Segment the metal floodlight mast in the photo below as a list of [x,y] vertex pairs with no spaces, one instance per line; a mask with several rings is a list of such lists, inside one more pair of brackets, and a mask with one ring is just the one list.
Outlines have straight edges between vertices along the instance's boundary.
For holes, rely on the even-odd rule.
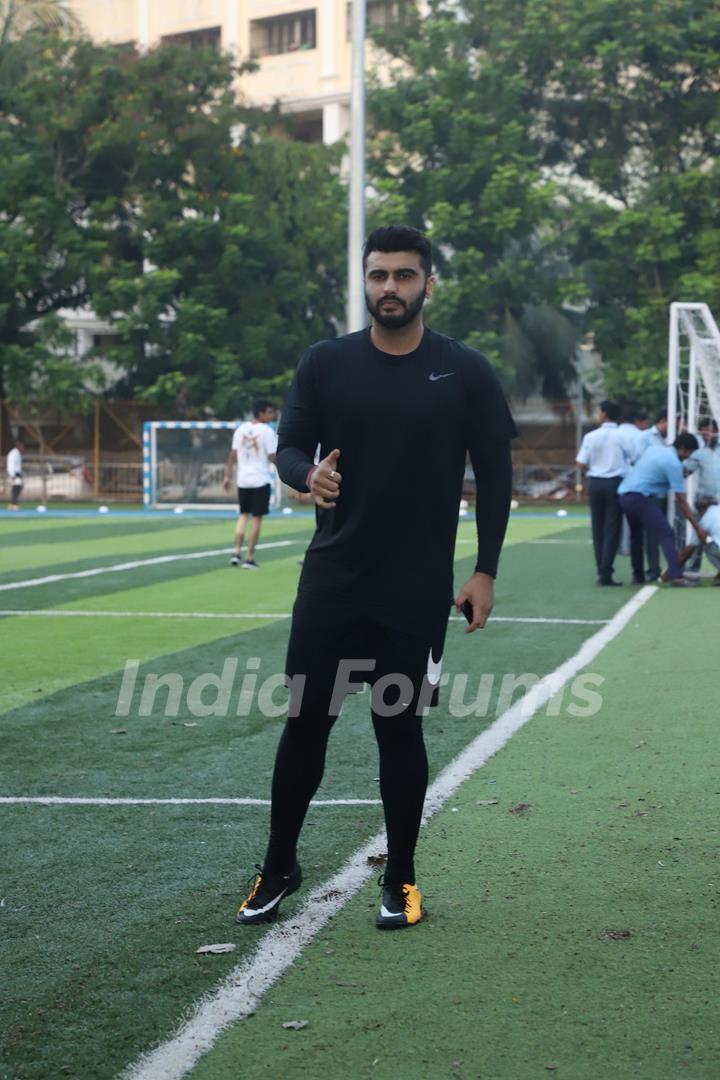
[[366,324],[366,317],[362,268],[362,252],[365,230],[365,64],[366,0],[352,0],[351,32],[352,42],[349,203],[347,329],[352,332],[362,329]]

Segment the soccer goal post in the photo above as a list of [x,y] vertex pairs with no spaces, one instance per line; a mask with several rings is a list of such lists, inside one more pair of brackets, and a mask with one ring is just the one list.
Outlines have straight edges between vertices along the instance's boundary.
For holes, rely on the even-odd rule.
[[[232,436],[240,421],[148,421],[143,424],[143,501],[145,509],[212,509],[225,510],[237,508],[235,477],[233,472],[230,492],[224,491],[223,482],[226,462],[231,448]],[[281,485],[273,466],[274,480],[270,508],[279,509],[281,502]]]
[[[705,444],[698,432],[702,418],[713,417],[720,426],[720,331],[707,304],[675,302],[670,307],[667,415],[668,419],[668,443],[672,444],[678,432],[687,431],[696,435],[701,446]],[[692,474],[689,479],[689,498],[693,503],[697,479]],[[674,519],[674,499],[670,498],[670,521]]]

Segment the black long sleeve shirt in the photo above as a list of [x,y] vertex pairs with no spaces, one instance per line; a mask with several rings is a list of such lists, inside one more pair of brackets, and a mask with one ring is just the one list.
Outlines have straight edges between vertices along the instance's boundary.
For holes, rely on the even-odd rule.
[[426,328],[419,347],[400,357],[376,349],[367,330],[312,345],[301,358],[280,424],[277,466],[282,480],[298,491],[308,491],[306,480],[319,443],[321,459],[337,447],[341,452],[337,468],[343,477],[336,509],[317,511],[317,528],[305,558],[300,589],[319,590],[326,598],[352,602],[367,610],[403,608],[406,620],[450,604],[453,594],[452,566],[466,456],[469,451],[477,483],[476,517],[478,540],[477,570],[495,576],[507,522],[511,492],[510,441],[517,433],[497,378],[487,359],[466,345]]

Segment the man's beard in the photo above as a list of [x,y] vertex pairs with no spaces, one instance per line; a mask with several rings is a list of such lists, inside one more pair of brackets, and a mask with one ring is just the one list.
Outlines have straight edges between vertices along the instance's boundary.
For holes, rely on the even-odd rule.
[[390,297],[383,297],[377,304],[373,305],[370,300],[366,290],[365,295],[366,306],[370,314],[379,325],[387,329],[399,329],[406,326],[414,320],[423,307],[425,299],[425,294],[423,289],[416,299],[408,303],[396,297],[391,298],[402,310],[392,313],[384,313],[382,309],[383,302],[387,301]]

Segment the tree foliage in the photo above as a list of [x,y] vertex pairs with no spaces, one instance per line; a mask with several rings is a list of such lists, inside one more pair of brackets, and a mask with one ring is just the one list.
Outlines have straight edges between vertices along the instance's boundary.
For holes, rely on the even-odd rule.
[[[377,218],[403,217],[430,228],[441,250],[442,298],[433,316],[447,329],[484,347],[516,390],[534,384],[548,387],[537,349],[530,349],[521,327],[529,309],[570,313],[570,321],[592,333],[607,362],[611,390],[654,400],[666,361],[667,307],[672,300],[705,300],[720,311],[720,210],[717,157],[720,133],[717,74],[720,51],[720,9],[710,0],[635,0],[452,0],[430,0],[430,16],[381,37],[398,62],[390,86],[377,86],[372,103],[376,133],[371,164],[379,195]],[[556,386],[569,373],[568,326],[556,322],[550,383]]]
[[115,392],[145,396],[159,404],[234,415],[257,393],[283,387],[302,347],[312,338],[331,335],[342,308],[343,204],[336,152],[269,137],[266,118],[236,104],[232,63],[211,49],[163,48],[144,56],[79,40],[71,45],[46,36],[42,58],[4,98],[0,121],[0,147],[9,166],[0,174],[0,358],[7,395],[17,397],[52,381],[62,344],[45,331],[57,310],[87,305],[114,326],[117,342],[103,353],[123,375]]

